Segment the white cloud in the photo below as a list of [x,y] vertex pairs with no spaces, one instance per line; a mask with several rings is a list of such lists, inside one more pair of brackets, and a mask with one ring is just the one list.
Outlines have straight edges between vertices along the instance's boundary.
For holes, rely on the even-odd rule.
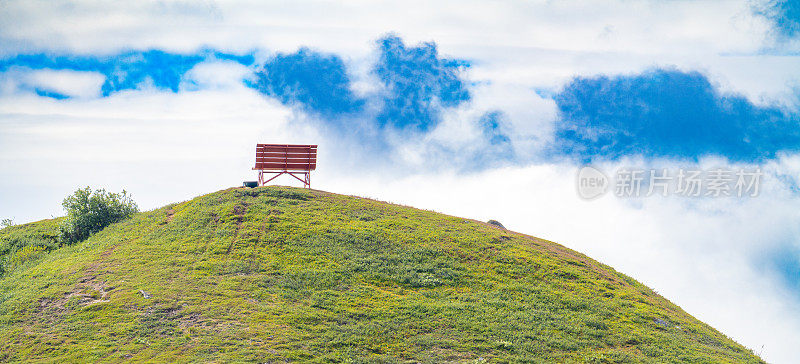
[[99,96],[102,84],[105,82],[105,76],[96,72],[85,72],[66,70],[45,70],[32,71],[28,76],[27,81],[30,85],[44,90],[56,92],[67,96],[87,98]]
[[535,155],[534,151],[539,151],[546,147],[552,142],[554,122],[557,116],[557,108],[553,100],[539,96],[531,87],[513,83],[492,82],[487,84],[482,84],[472,88],[473,98],[469,106],[477,110],[500,110],[505,114],[510,125],[509,136],[520,155]]
[[49,69],[33,70],[23,67],[13,67],[1,73],[3,81],[0,81],[0,95],[8,95],[18,93],[31,93],[36,89],[43,91],[72,97],[85,98],[93,98],[101,95],[101,87],[105,80],[105,76],[99,73],[68,70],[53,70]]
[[241,87],[243,81],[251,75],[252,71],[251,69],[238,63],[230,61],[212,61],[202,62],[198,64],[186,73],[182,82],[181,89],[186,90],[186,89],[193,90],[199,89],[208,90],[214,90],[233,89]]

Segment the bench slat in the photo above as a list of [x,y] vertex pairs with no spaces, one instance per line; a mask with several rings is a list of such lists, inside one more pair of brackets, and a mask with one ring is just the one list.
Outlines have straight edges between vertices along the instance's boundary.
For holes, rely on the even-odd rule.
[[279,157],[284,158],[282,157],[297,158],[312,158],[316,157],[316,153],[281,153],[273,152],[271,153],[256,153],[257,158],[258,157]]
[[267,152],[288,153],[316,153],[316,147],[287,147],[265,146],[261,146],[256,148],[256,152]]
[[308,147],[315,148],[318,146],[316,145],[307,145],[287,144],[275,144],[259,143],[258,142],[257,147],[265,147],[263,146],[270,147],[289,147],[306,148]]
[[255,159],[257,163],[315,163],[317,159],[313,158],[263,158],[259,157]]
[[289,164],[285,163],[257,163],[253,169],[260,170],[305,170],[303,171],[311,170],[315,170],[317,164],[312,164],[308,163],[304,164],[294,163]]

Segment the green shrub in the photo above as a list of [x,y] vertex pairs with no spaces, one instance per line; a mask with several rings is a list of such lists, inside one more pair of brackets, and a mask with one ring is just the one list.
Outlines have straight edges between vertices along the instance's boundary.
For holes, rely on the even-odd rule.
[[8,227],[15,226],[16,224],[13,219],[7,219],[9,218],[0,220],[0,229]]
[[92,192],[90,187],[78,190],[72,195],[65,198],[62,204],[67,213],[66,218],[60,228],[60,240],[65,243],[72,243],[84,240],[93,234],[100,231],[110,224],[126,219],[138,211],[138,207],[129,194],[124,190],[120,193],[110,193],[101,188]]

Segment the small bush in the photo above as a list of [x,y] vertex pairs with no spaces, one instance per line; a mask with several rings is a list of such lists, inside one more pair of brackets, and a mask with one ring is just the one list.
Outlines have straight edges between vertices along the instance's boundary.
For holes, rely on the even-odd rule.
[[92,191],[90,187],[77,190],[73,195],[66,197],[62,204],[68,215],[60,227],[60,239],[65,243],[72,243],[84,240],[93,234],[100,231],[110,224],[126,219],[138,211],[138,207],[129,194],[124,190],[120,193],[110,193],[102,189]]
[[0,220],[0,229],[8,227],[15,226],[16,224],[13,219],[7,219],[9,218]]

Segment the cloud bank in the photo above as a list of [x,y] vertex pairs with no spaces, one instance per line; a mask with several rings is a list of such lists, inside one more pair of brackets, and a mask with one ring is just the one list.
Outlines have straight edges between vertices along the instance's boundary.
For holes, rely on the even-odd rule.
[[610,76],[578,77],[569,82],[554,98],[559,110],[555,144],[561,151],[585,161],[604,158],[618,159],[632,154],[655,158],[671,158],[695,160],[705,156],[723,156],[734,161],[762,161],[775,158],[777,153],[797,151],[800,147],[800,114],[775,106],[757,106],[741,95],[720,92],[703,74],[696,71],[685,72],[674,69],[653,69],[640,74]]

